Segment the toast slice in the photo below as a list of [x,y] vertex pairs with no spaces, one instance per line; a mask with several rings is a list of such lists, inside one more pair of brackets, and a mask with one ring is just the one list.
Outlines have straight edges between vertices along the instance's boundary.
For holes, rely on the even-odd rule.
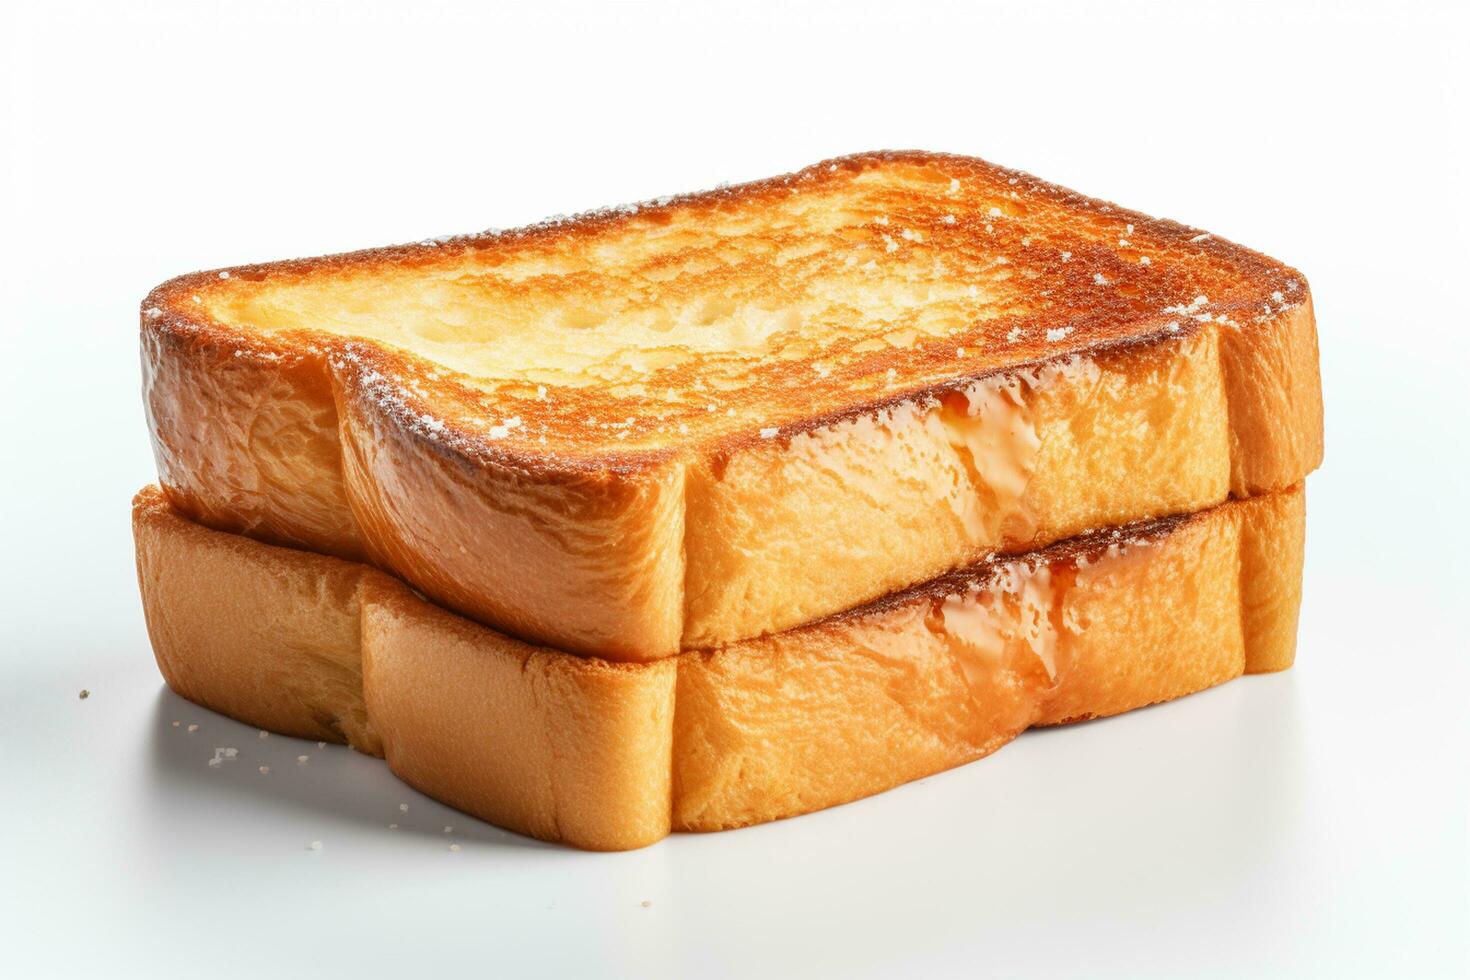
[[1027,552],[1092,528],[1195,510],[1297,484],[1322,458],[1321,411],[1315,329],[1307,285],[1294,269],[1194,229],[1149,218],[971,158],[906,151],[840,158],[785,177],[481,235],[183,276],[154,289],[141,310],[145,397],[162,486],[180,511],[210,527],[379,565],[446,607],[528,640],[614,661],[645,661],[779,631],[851,608],[998,552]]
[[1076,538],[1026,556],[993,559],[820,622],[714,650],[638,664],[614,663],[529,645],[432,605],[396,580],[368,566],[210,530],[181,516],[155,487],[134,499],[133,520],[145,614],[158,663],[169,686],[184,697],[253,725],[298,737],[341,741],[385,759],[398,776],[433,797],[512,830],[589,849],[626,849],[650,844],[670,832],[726,829],[797,815],[859,798],[982,757],[1029,727],[1109,715],[1187,694],[1247,673],[1284,669],[1293,663],[1303,552],[1304,496],[1298,488]]

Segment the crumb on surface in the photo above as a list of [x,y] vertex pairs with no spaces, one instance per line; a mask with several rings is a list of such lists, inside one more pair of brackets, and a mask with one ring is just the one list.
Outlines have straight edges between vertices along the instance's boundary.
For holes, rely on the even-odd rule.
[[322,841],[318,840],[313,840],[308,844],[307,849],[313,851],[321,851],[323,846]]
[[84,700],[90,697],[90,690],[83,688],[85,689],[81,689],[78,695],[79,699]]
[[409,804],[406,802],[401,802],[398,807],[401,812],[406,812],[409,808]]
[[271,768],[267,765],[263,765],[258,768],[258,770],[262,775],[269,774]]
[[448,848],[452,852],[459,852],[462,846],[457,843],[451,843]]
[[306,765],[309,760],[309,756],[304,754],[302,755],[298,755],[296,760],[298,765]]
[[640,907],[645,908],[649,908],[652,904],[650,900],[644,900],[640,902]]
[[191,724],[187,726],[186,731],[190,733],[194,733],[201,727],[197,724]]

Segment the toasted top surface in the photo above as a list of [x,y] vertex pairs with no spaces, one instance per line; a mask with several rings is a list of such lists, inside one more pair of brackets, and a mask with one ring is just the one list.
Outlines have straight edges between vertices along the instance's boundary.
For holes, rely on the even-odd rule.
[[970,157],[895,151],[842,158],[769,180],[551,221],[526,228],[342,255],[195,274],[165,283],[144,302],[145,327],[226,337],[267,357],[326,349],[425,435],[492,452],[548,454],[568,458],[677,451],[776,435],[1021,365],[1189,332],[1212,320],[1238,327],[1274,318],[1305,298],[1305,285],[1295,271],[1256,253],[1175,223],[1148,218]]

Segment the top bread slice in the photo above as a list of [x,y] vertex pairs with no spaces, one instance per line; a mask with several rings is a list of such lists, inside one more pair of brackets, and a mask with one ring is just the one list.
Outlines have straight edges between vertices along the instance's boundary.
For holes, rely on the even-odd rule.
[[1321,406],[1314,319],[1306,281],[1293,268],[1203,232],[1112,206],[970,157],[899,151],[835,159],[784,177],[550,221],[534,226],[334,256],[194,273],[158,286],[141,308],[145,398],[161,480],[174,506],[205,525],[383,566],[442,604],[525,639],[611,660],[649,660],[797,626],[947,572],[995,551],[1028,551],[1092,528],[1183,512],[1296,484],[1322,459]]

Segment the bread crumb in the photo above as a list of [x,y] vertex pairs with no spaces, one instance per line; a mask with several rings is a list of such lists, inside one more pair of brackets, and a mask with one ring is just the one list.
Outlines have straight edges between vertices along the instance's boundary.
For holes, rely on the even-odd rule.
[[171,722],[172,727],[180,727],[181,723],[178,719]]
[[317,746],[323,749],[326,747],[327,743],[324,741],[318,741]]
[[409,804],[405,802],[399,804],[399,810],[402,812],[407,812],[409,808]]
[[271,768],[267,765],[258,766],[258,770],[262,775],[269,774]]
[[197,724],[191,724],[187,726],[186,731],[190,733],[196,732],[200,726]]
[[448,848],[450,852],[459,852],[462,846],[457,843],[451,843]]
[[79,692],[78,696],[80,700],[84,700],[90,698],[90,691],[87,689],[83,689]]
[[267,738],[270,733],[265,730],[260,730],[258,733],[258,738],[263,739]]
[[640,902],[640,907],[647,908],[651,907],[652,902],[648,900],[644,900]]
[[453,827],[449,825],[446,825],[443,830],[444,833],[448,834],[453,832]]
[[397,823],[390,823],[387,828],[391,831],[396,831],[399,826]]
[[318,840],[313,840],[307,845],[307,849],[313,851],[321,851],[323,846],[322,841]]
[[299,766],[303,766],[307,764],[309,760],[309,755],[298,755],[296,761]]

